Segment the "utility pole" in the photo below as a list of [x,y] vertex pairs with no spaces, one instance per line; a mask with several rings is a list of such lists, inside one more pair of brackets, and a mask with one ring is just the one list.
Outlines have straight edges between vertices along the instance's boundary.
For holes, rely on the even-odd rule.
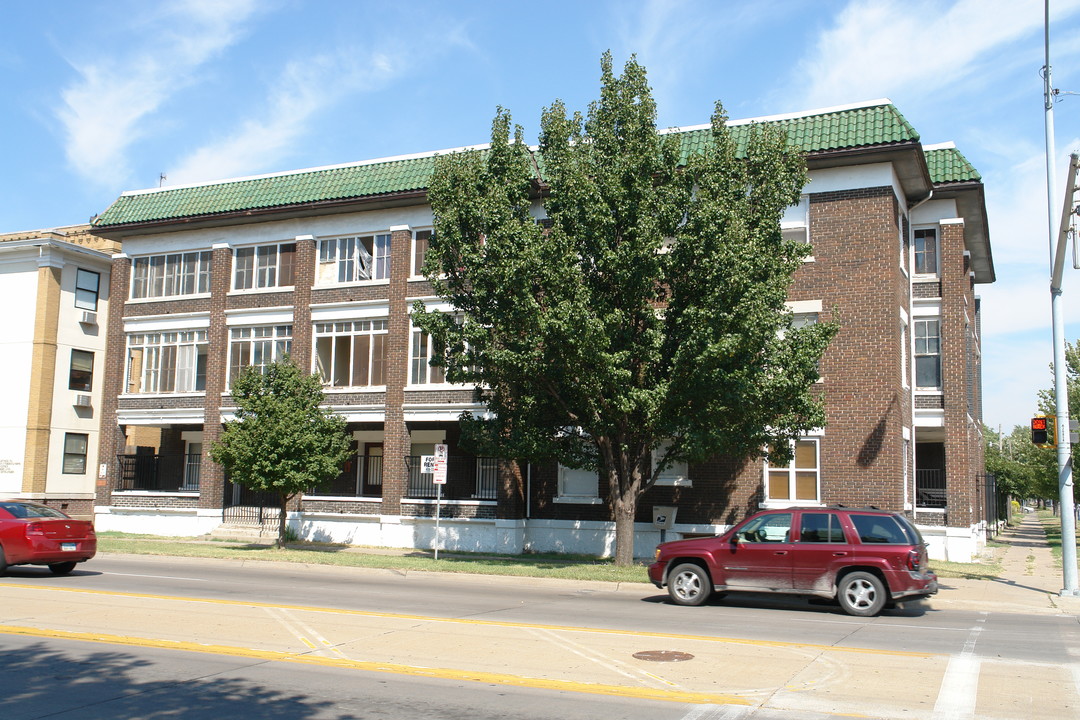
[[1076,154],[1072,155],[1064,202],[1064,208],[1059,217],[1054,214],[1053,185],[1055,174],[1055,152],[1053,113],[1056,92],[1053,87],[1051,77],[1049,30],[1049,0],[1045,0],[1045,64],[1043,68],[1046,146],[1048,217],[1051,272],[1050,285],[1054,354],[1055,426],[1062,539],[1063,585],[1061,596],[1080,596],[1077,579],[1077,562],[1070,431],[1063,313],[1062,308],[1062,279],[1068,239],[1069,221],[1075,205],[1076,181],[1080,160]]

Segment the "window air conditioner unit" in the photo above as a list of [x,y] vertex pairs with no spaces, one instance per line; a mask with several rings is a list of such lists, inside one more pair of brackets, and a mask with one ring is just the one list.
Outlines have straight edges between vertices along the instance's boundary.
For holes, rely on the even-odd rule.
[[97,325],[97,313],[92,311],[83,311],[80,318],[79,322],[82,324],[93,325]]
[[87,408],[91,407],[91,395],[83,394],[77,394],[75,398],[73,405],[76,407],[83,407]]

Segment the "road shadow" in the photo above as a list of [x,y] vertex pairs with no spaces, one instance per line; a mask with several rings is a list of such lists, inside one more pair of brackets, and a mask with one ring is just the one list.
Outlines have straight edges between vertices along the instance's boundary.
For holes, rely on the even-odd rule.
[[[729,592],[725,594],[714,594],[706,601],[705,606],[753,609],[773,609],[777,611],[841,615],[849,617],[835,601],[823,598],[777,594]],[[919,617],[934,611],[925,600],[913,599],[882,610],[880,615],[887,617]],[[659,594],[642,598],[643,602],[675,605],[667,594]]]
[[[205,670],[188,670],[193,677],[175,678],[169,667],[125,652],[95,650],[99,645],[78,643],[69,650],[57,649],[56,644],[0,635],[0,650],[3,660],[0,664],[0,716],[6,720],[27,720],[57,716],[85,720],[101,718],[138,718],[142,720],[248,718],[264,720],[302,720],[316,717],[337,720],[360,720],[356,715],[334,713],[334,703],[278,690]],[[211,659],[206,665],[216,665]]]

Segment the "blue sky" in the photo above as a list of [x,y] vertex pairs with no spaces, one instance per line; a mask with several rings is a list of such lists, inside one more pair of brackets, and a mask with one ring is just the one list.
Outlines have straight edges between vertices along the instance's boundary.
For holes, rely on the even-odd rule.
[[[1049,386],[1051,353],[1042,93],[1043,3],[1039,0],[641,0],[549,0],[541,5],[474,0],[373,2],[358,0],[125,0],[20,2],[6,1],[0,35],[0,81],[5,92],[0,131],[5,172],[0,173],[0,233],[86,222],[125,190],[176,184],[349,162],[486,142],[495,107],[504,105],[534,141],[541,110],[557,98],[582,111],[598,92],[599,55],[610,48],[618,66],[633,52],[648,69],[663,127],[706,123],[716,100],[723,101],[733,119],[783,113],[890,97],[929,144],[952,140],[983,174],[998,283],[982,287],[985,419],[991,426],[1023,424],[1036,407],[1036,389]],[[1080,93],[1080,0],[1052,0],[1051,49],[1055,87]],[[1059,206],[1069,152],[1080,151],[1080,97],[1063,95],[1055,110]],[[1080,272],[1068,269],[1064,285],[1068,340],[1080,338]]]

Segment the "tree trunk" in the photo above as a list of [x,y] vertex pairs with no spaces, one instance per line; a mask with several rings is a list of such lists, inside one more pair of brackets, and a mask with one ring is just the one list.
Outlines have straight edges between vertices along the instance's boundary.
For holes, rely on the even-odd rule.
[[634,547],[635,531],[634,524],[636,505],[636,499],[623,495],[615,499],[613,506],[615,525],[615,564],[621,566],[629,566],[633,564],[634,558]]
[[278,535],[276,547],[284,550],[285,544],[287,513],[287,507],[290,496],[283,493],[279,495],[280,501],[280,507],[278,527]]

